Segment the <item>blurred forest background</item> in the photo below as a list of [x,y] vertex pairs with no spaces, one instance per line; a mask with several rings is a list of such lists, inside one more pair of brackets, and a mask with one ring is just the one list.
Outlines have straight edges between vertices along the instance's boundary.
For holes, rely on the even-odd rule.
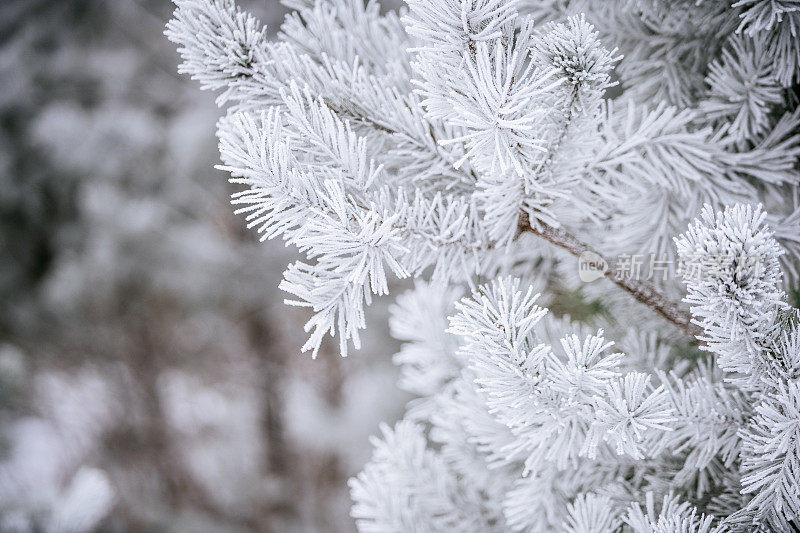
[[[3,0],[0,4],[0,531],[352,531],[346,481],[370,457],[369,435],[376,432],[379,420],[396,420],[407,398],[397,390],[386,321],[388,300],[379,303],[372,312],[363,350],[342,360],[332,345],[315,361],[302,354],[304,311],[284,306],[277,285],[292,253],[279,242],[259,243],[232,212],[225,174],[212,168],[218,160],[214,123],[221,114],[212,95],[176,73],[178,54],[161,33],[174,8],[168,0]],[[276,33],[286,11],[274,0],[239,0]]]

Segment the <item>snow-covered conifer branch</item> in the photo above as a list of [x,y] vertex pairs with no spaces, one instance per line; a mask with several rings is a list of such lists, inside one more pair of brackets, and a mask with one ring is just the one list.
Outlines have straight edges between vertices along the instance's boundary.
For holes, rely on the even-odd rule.
[[649,432],[669,430],[664,424],[671,420],[671,408],[667,403],[663,388],[651,389],[649,376],[639,373],[628,373],[623,377],[620,368],[622,353],[606,353],[612,343],[606,342],[601,331],[581,341],[575,334],[561,339],[562,356],[538,338],[534,328],[546,311],[534,303],[536,298],[529,289],[522,293],[517,280],[501,279],[489,286],[481,287],[473,296],[457,304],[458,314],[451,319],[451,332],[466,339],[461,351],[468,357],[478,390],[486,395],[486,403],[490,413],[511,429],[516,439],[507,449],[508,459],[523,458],[526,473],[550,462],[560,469],[576,464],[580,456],[596,457],[599,443],[607,443],[619,454],[626,454],[638,459],[643,457],[641,444]]
[[415,290],[399,295],[390,320],[390,328],[394,337],[404,342],[401,351],[395,355],[394,362],[403,369],[399,385],[404,389],[419,396],[431,396],[437,393],[450,381],[458,376],[464,365],[457,353],[457,341],[455,337],[446,332],[449,312],[462,291],[456,287],[447,287],[441,284],[419,283]]
[[382,426],[383,439],[373,439],[375,450],[372,463],[356,478],[352,479],[350,483],[353,496],[358,503],[352,510],[361,531],[377,532],[398,531],[448,531],[466,528],[470,531],[493,531],[492,524],[482,512],[484,508],[483,497],[476,488],[460,482],[454,473],[436,452],[427,448],[421,427],[406,421],[400,421],[393,430],[386,426]]
[[742,10],[740,16],[741,22],[737,30],[755,39],[761,38],[766,41],[766,53],[770,55],[775,63],[776,77],[785,88],[800,78],[800,21],[800,6],[796,0],[740,0],[732,6]]
[[741,446],[739,432],[751,410],[746,397],[740,390],[723,382],[717,372],[705,365],[691,375],[684,378],[680,377],[673,371],[669,375],[658,373],[659,379],[665,386],[673,412],[672,432],[666,434],[655,444],[657,451],[668,451],[683,455],[683,467],[674,477],[679,482],[687,481],[698,472],[709,467],[715,459],[719,459],[727,468],[733,466],[738,458]]
[[699,514],[696,508],[692,506],[687,502],[681,502],[679,498],[673,495],[665,495],[659,508],[656,507],[655,495],[649,491],[646,495],[646,502],[644,510],[639,504],[633,504],[629,510],[624,522],[629,526],[634,533],[652,533],[669,532],[692,533],[711,533],[718,530],[712,527],[713,517]]
[[798,499],[798,485],[800,477],[800,385],[796,379],[787,385],[778,384],[776,389],[762,396],[761,402],[755,406],[755,415],[746,429],[742,430],[742,443],[741,464],[743,493],[755,496],[744,509],[745,513],[752,515],[754,521],[766,520],[775,530],[790,530],[800,514],[800,503]]
[[779,288],[781,272],[778,260],[783,252],[764,223],[766,215],[759,206],[754,209],[749,206],[737,205],[715,215],[709,205],[704,208],[701,221],[697,221],[675,242],[683,265],[681,272],[687,287],[686,303],[690,303],[694,321],[704,329],[703,339],[709,349],[718,355],[717,362],[723,370],[758,377],[762,373],[784,373],[782,361],[771,358],[768,348],[775,334],[774,323],[785,304],[783,291]]
[[[800,315],[788,305],[800,262],[800,111],[792,91],[800,58],[797,1],[716,2],[633,0],[605,3],[578,0],[408,0],[408,11],[383,15],[377,4],[351,0],[296,0],[275,42],[267,42],[262,27],[228,0],[181,0],[166,34],[179,45],[186,71],[232,106],[218,125],[223,166],[239,189],[232,201],[263,239],[281,237],[303,256],[288,267],[280,286],[292,296],[288,303],[310,308],[308,348],[316,354],[326,333],[337,335],[343,356],[351,343],[358,348],[372,298],[389,292],[391,278],[423,278],[392,308],[391,333],[405,344],[394,360],[402,368],[400,386],[415,395],[404,420],[375,440],[376,454],[350,486],[360,531],[709,531],[790,530],[798,526]],[[621,257],[650,259],[650,271],[623,271]],[[588,255],[596,268],[587,282],[582,262]],[[612,350],[612,337],[628,345],[624,354]]]
[[779,105],[784,98],[772,72],[773,64],[763,50],[763,42],[759,40],[750,41],[736,37],[731,40],[730,47],[724,50],[720,59],[712,63],[707,81],[710,89],[710,98],[701,104],[707,118],[722,120],[730,124],[729,130],[737,142],[743,144],[755,140],[766,131],[770,124],[770,113],[773,107]]
[[201,83],[203,88],[215,90],[224,89],[217,101],[221,105],[226,102],[253,99],[259,100],[265,96],[264,88],[258,79],[266,74],[270,58],[265,28],[251,15],[239,9],[232,0],[178,0],[173,18],[167,25],[166,36],[178,45],[184,61],[178,71],[189,74]]
[[620,522],[619,512],[615,510],[609,496],[589,493],[579,495],[569,506],[567,510],[568,516],[564,529],[565,533],[612,533],[618,530]]

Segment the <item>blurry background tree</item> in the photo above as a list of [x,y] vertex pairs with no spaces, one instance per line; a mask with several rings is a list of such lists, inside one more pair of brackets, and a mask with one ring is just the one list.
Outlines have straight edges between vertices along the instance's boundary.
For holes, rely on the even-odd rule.
[[[278,241],[259,246],[230,209],[225,174],[211,170],[218,157],[213,125],[219,113],[211,96],[175,73],[176,52],[161,34],[174,6],[166,0],[6,0],[0,6],[0,530],[135,531],[325,531],[352,530],[345,479],[359,470],[370,453],[367,436],[375,432],[379,421],[397,419],[407,398],[395,388],[396,372],[387,355],[397,350],[380,327],[370,329],[359,358],[321,357],[315,364],[298,355],[306,313],[285,308],[277,284],[290,254]],[[274,32],[286,11],[274,1],[243,1]]]

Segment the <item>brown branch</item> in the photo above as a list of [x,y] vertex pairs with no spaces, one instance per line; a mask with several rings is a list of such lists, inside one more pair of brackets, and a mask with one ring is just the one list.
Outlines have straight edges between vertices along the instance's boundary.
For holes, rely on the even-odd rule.
[[[699,327],[691,321],[691,317],[649,284],[622,276],[613,269],[605,268],[602,274],[619,287],[629,293],[639,302],[646,305],[694,339],[703,332]],[[569,252],[577,257],[584,253],[589,252],[603,259],[606,265],[610,264],[603,256],[565,230],[547,225],[540,222],[539,229],[532,228],[525,217],[520,222],[520,231],[528,231]]]

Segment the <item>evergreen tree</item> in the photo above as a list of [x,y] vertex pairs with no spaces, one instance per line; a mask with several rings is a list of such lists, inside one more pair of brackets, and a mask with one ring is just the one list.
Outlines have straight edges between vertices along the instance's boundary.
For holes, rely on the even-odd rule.
[[218,103],[228,109],[218,128],[222,165],[238,188],[232,203],[264,240],[279,237],[297,248],[303,258],[288,266],[281,285],[288,303],[310,309],[308,349],[315,357],[326,332],[338,337],[341,355],[359,346],[368,304],[389,290],[388,276],[421,280],[394,307],[391,328],[404,345],[397,357],[403,388],[417,395],[403,420],[374,439],[374,457],[351,483],[353,514],[361,531],[793,531],[800,526],[800,313],[789,305],[787,290],[796,284],[800,257],[799,135],[800,5],[797,1],[582,0],[409,0],[401,12],[382,14],[377,4],[346,0],[296,1],[275,43],[267,41],[263,25],[228,0],[180,0],[166,31],[184,58],[180,70],[220,93]]

